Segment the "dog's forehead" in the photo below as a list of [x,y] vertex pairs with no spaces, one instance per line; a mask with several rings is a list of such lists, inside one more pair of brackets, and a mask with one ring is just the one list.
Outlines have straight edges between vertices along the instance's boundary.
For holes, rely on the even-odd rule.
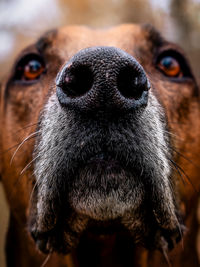
[[46,34],[41,38],[39,40],[36,45],[39,50],[46,53],[57,54],[60,58],[67,57],[71,57],[80,50],[88,47],[97,46],[111,46],[120,48],[129,53],[138,49],[143,50],[148,49],[149,50],[151,46],[161,41],[162,39],[157,31],[152,27],[148,25],[123,24],[123,25],[101,30],[93,29],[83,26],[67,26],[50,32]]

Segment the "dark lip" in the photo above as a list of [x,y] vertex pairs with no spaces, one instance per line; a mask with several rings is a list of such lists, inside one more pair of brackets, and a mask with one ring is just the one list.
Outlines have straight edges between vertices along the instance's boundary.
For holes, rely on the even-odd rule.
[[99,241],[108,239],[112,236],[119,237],[127,237],[134,245],[139,244],[143,246],[148,249],[157,249],[162,251],[164,248],[169,250],[173,249],[176,244],[181,240],[186,229],[183,224],[181,224],[175,228],[171,230],[169,230],[159,227],[154,221],[150,222],[150,228],[149,225],[149,220],[147,224],[146,233],[137,230],[133,231],[127,228],[123,225],[117,220],[100,222],[96,221],[91,221],[86,229],[81,232],[80,235],[76,235],[77,239],[74,245],[67,247],[68,245],[64,239],[62,241],[62,236],[64,235],[65,229],[62,229],[62,227],[56,227],[49,231],[45,232],[40,232],[30,229],[31,234],[37,245],[40,250],[45,253],[49,253],[49,241],[51,244],[51,251],[67,254],[73,249],[76,248],[80,242],[82,237],[87,237],[87,238]]

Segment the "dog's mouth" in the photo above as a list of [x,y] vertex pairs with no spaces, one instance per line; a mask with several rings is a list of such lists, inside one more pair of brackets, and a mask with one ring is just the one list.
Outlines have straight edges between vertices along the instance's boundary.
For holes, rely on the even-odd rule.
[[184,228],[181,224],[177,211],[172,209],[162,201],[166,196],[159,196],[156,201],[152,201],[152,195],[147,193],[151,183],[144,184],[140,182],[140,179],[149,179],[145,175],[138,178],[138,170],[136,167],[132,168],[128,165],[124,166],[125,161],[121,160],[117,157],[101,151],[90,157],[86,160],[84,166],[80,166],[69,185],[72,189],[71,191],[64,190],[66,197],[60,196],[59,201],[53,194],[53,198],[49,199],[47,195],[48,202],[39,196],[37,189],[33,200],[29,225],[31,233],[35,240],[39,249],[45,253],[55,251],[61,253],[67,253],[78,246],[83,236],[91,235],[96,238],[107,238],[114,235],[129,235],[134,244],[140,243],[148,248],[163,249],[172,249],[176,243],[180,241]]
[[[131,212],[127,212],[122,218],[102,221],[91,219],[83,215],[77,215],[77,213],[72,212],[68,214],[70,218],[62,217],[58,218],[57,222],[51,230],[45,230],[41,231],[39,230],[40,226],[35,223],[29,227],[32,236],[34,239],[39,250],[40,250],[44,253],[50,253],[55,252],[65,254],[69,253],[78,247],[82,239],[90,237],[98,241],[103,240],[108,240],[113,237],[122,236],[122,237],[127,236],[131,242],[136,245],[139,244],[150,250],[157,249],[165,253],[174,248],[176,244],[180,241],[184,233],[185,229],[184,225],[178,221],[174,226],[167,229],[165,227],[161,227],[150,212],[146,212],[146,217],[142,219],[137,215],[134,216]],[[145,221],[148,220],[148,223]]]

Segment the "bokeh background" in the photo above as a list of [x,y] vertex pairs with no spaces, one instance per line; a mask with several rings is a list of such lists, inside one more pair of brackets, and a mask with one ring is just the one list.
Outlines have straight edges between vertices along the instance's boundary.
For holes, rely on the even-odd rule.
[[[200,70],[199,66],[200,58],[200,0],[0,0],[0,81],[5,78],[17,54],[23,48],[34,41],[39,35],[48,30],[54,28],[67,24],[81,24],[88,25],[92,27],[107,27],[121,23],[131,22],[136,23],[150,23],[159,29],[166,38],[181,45],[187,53],[197,77],[200,77]],[[2,188],[0,184],[0,266],[5,267],[5,259],[3,251],[5,234],[8,218],[8,211]]]

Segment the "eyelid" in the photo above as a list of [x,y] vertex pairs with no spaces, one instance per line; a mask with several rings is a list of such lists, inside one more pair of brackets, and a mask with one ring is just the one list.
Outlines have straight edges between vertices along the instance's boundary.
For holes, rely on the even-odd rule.
[[39,55],[37,56],[42,57],[42,55],[38,52],[39,51],[35,49],[34,45],[32,45],[30,46],[23,51],[16,57],[15,62],[13,65],[14,65],[13,68],[14,70],[18,64],[21,60],[22,59],[26,57],[27,56],[32,54],[33,55]]

